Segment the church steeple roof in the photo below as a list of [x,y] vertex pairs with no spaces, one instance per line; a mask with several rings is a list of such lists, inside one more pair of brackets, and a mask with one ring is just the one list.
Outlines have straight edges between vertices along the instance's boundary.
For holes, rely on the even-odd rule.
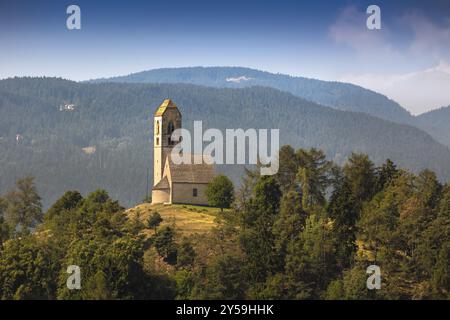
[[156,111],[155,114],[155,116],[162,116],[168,107],[169,108],[176,108],[177,110],[177,107],[173,102],[171,99],[165,99],[163,102]]

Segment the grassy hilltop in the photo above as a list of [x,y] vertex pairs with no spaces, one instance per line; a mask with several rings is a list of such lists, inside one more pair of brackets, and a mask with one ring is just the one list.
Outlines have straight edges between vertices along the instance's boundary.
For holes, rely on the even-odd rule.
[[[163,220],[160,226],[170,225],[174,225],[178,233],[183,236],[189,236],[195,234],[202,234],[211,230],[216,224],[215,220],[220,210],[219,208],[200,206],[175,204],[171,205],[159,204],[154,205],[146,203],[129,209],[126,212],[129,218],[134,218],[138,217],[141,221],[145,223],[153,212],[158,212],[161,216]],[[145,229],[145,232],[150,235],[154,233],[152,229]]]

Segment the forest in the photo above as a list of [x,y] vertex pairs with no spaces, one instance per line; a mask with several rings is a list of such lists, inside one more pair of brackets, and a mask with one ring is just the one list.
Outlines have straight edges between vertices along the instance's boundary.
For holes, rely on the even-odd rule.
[[[216,215],[216,226],[206,233],[180,237],[176,225],[161,225],[161,219],[155,211],[148,221],[126,214],[123,207],[102,189],[83,196],[77,191],[67,191],[44,212],[33,177],[25,177],[0,197],[0,299],[449,299],[450,199],[450,183],[441,183],[434,172],[426,169],[416,174],[400,168],[389,159],[377,166],[365,153],[351,153],[342,166],[328,160],[323,151],[316,149],[296,149],[286,144],[280,151],[280,170],[275,176],[260,176],[257,170],[246,170],[241,183],[222,205],[228,208]],[[82,283],[80,290],[69,290],[66,285],[68,265],[80,266]],[[368,291],[366,268],[370,265],[378,265],[381,271],[381,289]],[[228,191],[232,183],[221,175],[221,186]]]

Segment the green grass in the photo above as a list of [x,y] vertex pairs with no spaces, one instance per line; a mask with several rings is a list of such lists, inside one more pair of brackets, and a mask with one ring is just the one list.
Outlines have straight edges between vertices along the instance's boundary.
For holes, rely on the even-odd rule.
[[[188,205],[180,204],[170,205],[158,204],[154,205],[150,204],[142,204],[125,211],[130,218],[139,214],[139,218],[145,223],[153,212],[158,212],[163,219],[161,226],[168,225],[175,225],[177,232],[183,236],[185,235],[200,234],[210,231],[216,224],[214,221],[216,217],[221,211],[219,208],[202,206]],[[149,235],[153,234],[153,230],[145,230]]]

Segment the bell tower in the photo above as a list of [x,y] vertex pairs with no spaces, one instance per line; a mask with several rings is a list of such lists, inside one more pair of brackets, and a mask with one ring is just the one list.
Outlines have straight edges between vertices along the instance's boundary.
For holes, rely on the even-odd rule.
[[167,155],[170,153],[176,142],[171,140],[171,136],[174,130],[181,128],[182,122],[181,114],[176,105],[169,99],[165,99],[156,111],[154,115],[154,171],[153,169],[154,180],[153,185],[155,185],[163,178],[163,172]]

